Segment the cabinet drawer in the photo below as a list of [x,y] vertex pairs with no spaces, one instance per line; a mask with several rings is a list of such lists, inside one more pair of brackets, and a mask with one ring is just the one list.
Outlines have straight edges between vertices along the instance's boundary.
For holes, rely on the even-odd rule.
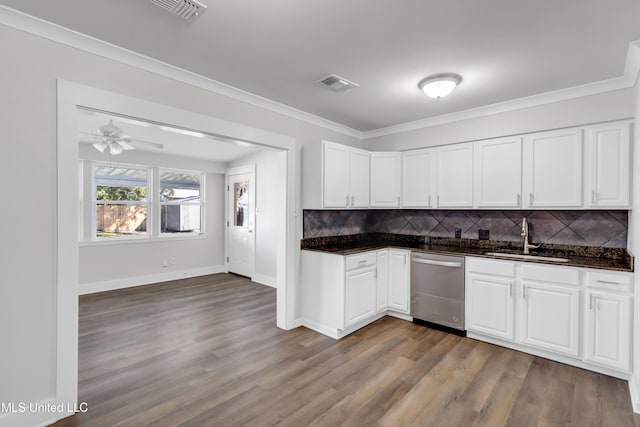
[[579,285],[580,281],[580,275],[578,269],[551,267],[542,266],[523,263],[522,268],[522,278],[531,280],[558,283],[570,285]]
[[619,274],[609,272],[589,271],[587,273],[587,286],[590,288],[595,288],[628,293],[632,292],[633,286],[633,280],[630,274],[619,273]]
[[373,266],[377,265],[376,264],[377,252],[368,252],[362,254],[350,256],[346,257],[345,263],[345,267],[346,271]]
[[475,258],[466,258],[465,266],[467,270],[465,271],[485,274],[509,277],[515,277],[515,264],[511,262],[479,259]]

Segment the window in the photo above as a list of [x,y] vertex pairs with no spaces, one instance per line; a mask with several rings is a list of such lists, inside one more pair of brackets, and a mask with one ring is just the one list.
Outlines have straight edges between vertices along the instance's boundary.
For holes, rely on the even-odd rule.
[[100,238],[109,237],[125,236],[134,237],[147,236],[147,218],[149,210],[149,204],[147,199],[149,170],[145,168],[135,168],[94,166],[96,236]]
[[80,199],[82,223],[80,234],[83,241],[150,238],[200,235],[204,230],[204,192],[202,172],[165,169],[155,167],[132,165],[114,165],[88,161],[83,161],[80,168],[81,180],[84,188],[80,192]]
[[188,172],[161,170],[159,171],[160,181],[160,231],[162,235],[167,235],[181,233],[201,233],[201,174]]

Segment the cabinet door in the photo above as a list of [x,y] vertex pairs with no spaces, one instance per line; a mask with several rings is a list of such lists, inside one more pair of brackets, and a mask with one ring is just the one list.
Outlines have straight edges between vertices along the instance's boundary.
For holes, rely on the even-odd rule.
[[509,340],[514,340],[514,279],[509,279],[468,273],[466,277],[466,295],[465,307],[466,329],[472,331]]
[[435,204],[435,197],[432,193],[433,175],[433,149],[404,152],[402,154],[402,207],[432,207],[432,200]]
[[389,249],[389,264],[388,299],[387,303],[389,309],[404,313],[409,313],[409,287],[410,267],[409,263],[410,251],[398,250]]
[[522,150],[521,137],[495,139],[478,142],[475,147],[475,193],[476,205],[481,208],[492,207],[506,207],[517,208],[521,207],[522,177]]
[[376,311],[376,296],[377,292],[376,285],[376,270],[374,266],[369,268],[354,270],[346,273],[345,288],[345,323],[344,328],[351,326],[371,316],[375,315]]
[[631,371],[631,326],[632,322],[631,315],[631,297],[597,292],[588,292],[586,301],[587,323],[585,356],[586,360],[617,369]]
[[344,208],[349,205],[349,148],[342,145],[327,142],[323,142],[322,172],[323,174],[323,207],[335,207]]
[[437,150],[436,160],[437,166],[437,194],[436,207],[441,208],[469,208],[473,207],[473,145],[469,144],[458,144],[454,145],[441,147]]
[[574,288],[523,281],[522,295],[523,299],[522,324],[522,342],[537,347],[577,357],[579,350],[579,290]]
[[525,201],[525,208],[544,207],[582,207],[582,129],[566,129],[568,130],[557,131],[528,135],[524,137],[524,150],[523,154]]
[[376,309],[377,313],[387,310],[388,287],[389,267],[389,254],[387,249],[378,251],[377,256],[377,290]]
[[371,187],[370,205],[373,207],[399,207],[400,201],[401,159],[401,154],[394,152],[375,152],[370,154],[371,164]]
[[630,171],[630,122],[619,122],[604,125],[592,126],[587,129],[588,147],[585,195],[586,204],[591,207],[628,207],[630,199],[629,195],[631,178]]
[[[369,207],[369,194],[370,188],[369,184],[370,166],[370,155],[367,151],[355,149],[350,149],[349,181],[350,195],[349,206],[356,208],[364,208]],[[343,188],[346,184],[346,181],[342,183]]]

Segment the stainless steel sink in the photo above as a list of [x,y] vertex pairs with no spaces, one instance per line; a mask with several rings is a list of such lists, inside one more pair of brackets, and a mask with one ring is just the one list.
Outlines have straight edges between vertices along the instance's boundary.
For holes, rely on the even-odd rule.
[[488,252],[484,254],[486,255],[525,260],[534,260],[554,262],[563,263],[569,262],[570,260],[566,258],[556,257],[542,256],[531,254],[518,254],[498,252]]

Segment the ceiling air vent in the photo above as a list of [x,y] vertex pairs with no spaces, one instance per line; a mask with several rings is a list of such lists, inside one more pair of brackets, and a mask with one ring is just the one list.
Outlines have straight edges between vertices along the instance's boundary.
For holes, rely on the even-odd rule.
[[193,21],[199,16],[203,14],[206,10],[206,5],[203,4],[195,0],[149,0],[154,4],[176,15],[189,21]]
[[359,85],[346,79],[345,79],[334,74],[330,74],[323,77],[315,82],[317,83],[325,85],[335,91],[340,92],[347,91],[353,88],[359,87]]

